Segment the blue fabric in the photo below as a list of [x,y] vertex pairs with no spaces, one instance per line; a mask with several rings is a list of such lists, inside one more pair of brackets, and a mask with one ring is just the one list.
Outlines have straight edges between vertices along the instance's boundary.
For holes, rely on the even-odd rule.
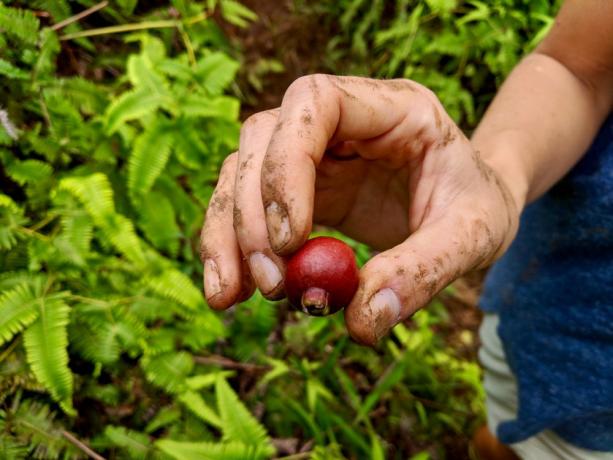
[[522,216],[519,233],[509,250],[491,269],[486,280],[480,306],[485,310],[498,313],[500,317],[499,333],[509,364],[517,379],[519,395],[519,407],[516,419],[499,425],[497,435],[505,443],[519,442],[545,429],[551,429],[568,442],[587,449],[613,452],[613,116],[609,116],[589,150],[573,170],[543,197],[526,208]]

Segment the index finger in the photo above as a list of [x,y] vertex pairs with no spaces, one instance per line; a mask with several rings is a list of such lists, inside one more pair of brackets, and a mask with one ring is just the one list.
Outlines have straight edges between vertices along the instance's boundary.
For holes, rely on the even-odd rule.
[[[261,175],[261,189],[270,243],[275,252],[282,255],[290,254],[299,248],[308,237],[312,227],[312,222],[316,169],[328,147],[343,141],[365,141],[393,134],[393,138],[399,138],[397,131],[401,131],[403,137],[426,135],[433,137],[440,122],[440,113],[434,96],[421,85],[407,80],[392,80],[384,81],[354,77],[338,77],[326,75],[314,75],[298,79],[288,89],[283,100],[277,125],[270,141],[263,163]],[[379,154],[383,159],[390,151],[382,150]]]

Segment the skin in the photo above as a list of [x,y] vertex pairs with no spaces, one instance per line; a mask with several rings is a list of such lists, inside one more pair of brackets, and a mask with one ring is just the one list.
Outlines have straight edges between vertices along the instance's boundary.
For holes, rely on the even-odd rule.
[[225,309],[251,295],[252,281],[268,298],[280,298],[286,256],[298,249],[307,238],[314,222],[330,226],[381,251],[361,269],[359,290],[344,312],[349,333],[356,341],[372,346],[396,324],[427,304],[439,290],[466,272],[489,265],[504,253],[514,238],[522,208],[553,185],[580,159],[613,103],[613,3],[608,0],[567,0],[545,42],[517,66],[499,92],[471,141],[448,116],[435,94],[415,82],[315,75],[299,78],[288,88],[280,108],[256,114],[246,121],[241,132],[239,151],[226,159],[202,230],[202,255],[205,268],[205,293],[212,308]]

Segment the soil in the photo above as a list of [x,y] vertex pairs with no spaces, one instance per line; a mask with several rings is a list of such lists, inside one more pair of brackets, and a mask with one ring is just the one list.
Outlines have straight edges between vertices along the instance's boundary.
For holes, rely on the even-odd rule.
[[[224,31],[232,40],[237,42],[242,52],[244,60],[241,67],[242,75],[239,84],[241,91],[249,96],[243,105],[241,114],[243,119],[256,112],[280,106],[284,92],[293,81],[303,75],[330,71],[325,65],[322,59],[325,55],[327,42],[333,31],[321,29],[326,19],[320,14],[302,7],[300,12],[296,11],[293,0],[245,0],[241,2],[258,14],[258,20],[252,23],[246,28],[240,28],[230,25],[225,22],[220,22]],[[275,59],[283,64],[284,72],[270,73],[264,76],[262,91],[256,94],[247,81],[248,73],[254,71],[257,63],[261,60]]]

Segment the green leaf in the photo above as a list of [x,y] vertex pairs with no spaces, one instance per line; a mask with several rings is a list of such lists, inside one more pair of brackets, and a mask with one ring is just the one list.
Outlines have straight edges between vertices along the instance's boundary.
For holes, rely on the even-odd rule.
[[219,415],[210,407],[206,403],[200,395],[194,391],[187,391],[179,396],[178,400],[184,404],[188,409],[201,419],[210,425],[223,431],[223,423]]
[[52,396],[68,414],[75,414],[72,405],[72,394],[73,388],[72,375],[68,365],[67,344],[68,346],[67,327],[69,321],[70,307],[58,298],[46,297],[37,303],[38,319],[24,332],[24,340],[27,356],[27,360],[36,378],[48,389]]
[[151,61],[147,55],[131,55],[128,59],[127,69],[128,71],[128,77],[137,91],[143,91],[157,94],[163,97],[170,97],[164,79],[156,71]]
[[4,75],[6,77],[10,79],[16,79],[25,80],[29,78],[29,73],[13,65],[9,62],[1,58],[0,59],[0,75]]
[[250,21],[254,21],[257,19],[257,15],[251,10],[242,4],[234,0],[221,0],[220,4],[221,6],[222,17],[227,21],[239,27],[246,28]]
[[113,198],[113,191],[107,177],[101,173],[96,173],[89,176],[81,177],[70,177],[60,180],[59,190],[66,190],[75,196],[83,205],[97,227],[100,228],[110,243],[130,260],[138,264],[144,263],[144,255],[140,241],[134,230],[132,222],[126,217],[115,212]]
[[112,102],[107,109],[104,116],[106,133],[111,134],[118,130],[121,125],[129,120],[139,119],[156,111],[165,100],[163,95],[142,89],[139,89],[126,92]]
[[220,118],[234,121],[238,119],[240,104],[236,98],[227,96],[220,96],[212,98],[192,94],[187,96],[181,101],[180,106],[182,113],[187,117],[214,118]]
[[21,185],[28,183],[35,183],[43,181],[50,177],[53,171],[52,167],[48,164],[40,160],[28,159],[30,160],[19,161],[15,161],[6,168],[8,174],[13,180]]
[[[204,309],[204,303],[203,296],[200,289],[196,288],[190,278],[178,270],[174,269],[167,269],[161,274],[151,278],[146,282],[150,289],[159,295],[174,301],[183,306],[191,310]],[[220,320],[211,313],[211,321]]]
[[26,282],[18,285],[12,289],[3,293],[0,297],[0,346],[12,339],[13,336],[24,329],[31,324],[37,319],[39,312],[36,304],[41,301],[40,284],[33,288],[30,283]]
[[218,410],[223,423],[222,428],[224,441],[237,441],[249,445],[256,445],[268,448],[272,451],[273,449],[265,429],[253,416],[243,404],[224,378],[218,378],[216,385],[216,393]]
[[17,37],[25,42],[34,44],[38,37],[39,21],[32,11],[28,10],[8,7],[0,4],[0,28],[6,33]]
[[156,446],[163,452],[175,459],[180,460],[261,460],[271,458],[271,450],[256,446],[243,444],[239,442],[223,443],[197,442],[182,442],[169,439],[163,439],[156,442]]
[[134,141],[134,148],[129,158],[128,175],[128,188],[131,198],[136,201],[143,195],[149,191],[158,177],[164,169],[169,158],[171,149],[171,145],[173,138],[165,122],[157,120],[146,128],[144,132]]
[[151,444],[148,436],[144,434],[119,426],[107,425],[104,431],[104,436],[113,444],[121,448],[127,454],[130,459],[141,460],[147,459],[151,449]]
[[163,250],[167,250],[171,255],[175,256],[178,250],[179,244],[179,239],[182,235],[175,218],[175,212],[168,198],[160,193],[156,192],[149,192],[144,196],[138,209],[140,216],[139,223],[149,241],[157,248]]
[[239,67],[239,63],[232,59],[225,54],[220,52],[213,52],[197,62],[195,71],[195,75],[202,86],[213,96],[221,95],[224,89],[232,82]]
[[193,361],[191,355],[186,352],[169,352],[140,360],[148,380],[170,393],[176,393],[184,390],[185,386],[185,379],[189,374],[193,367]]

